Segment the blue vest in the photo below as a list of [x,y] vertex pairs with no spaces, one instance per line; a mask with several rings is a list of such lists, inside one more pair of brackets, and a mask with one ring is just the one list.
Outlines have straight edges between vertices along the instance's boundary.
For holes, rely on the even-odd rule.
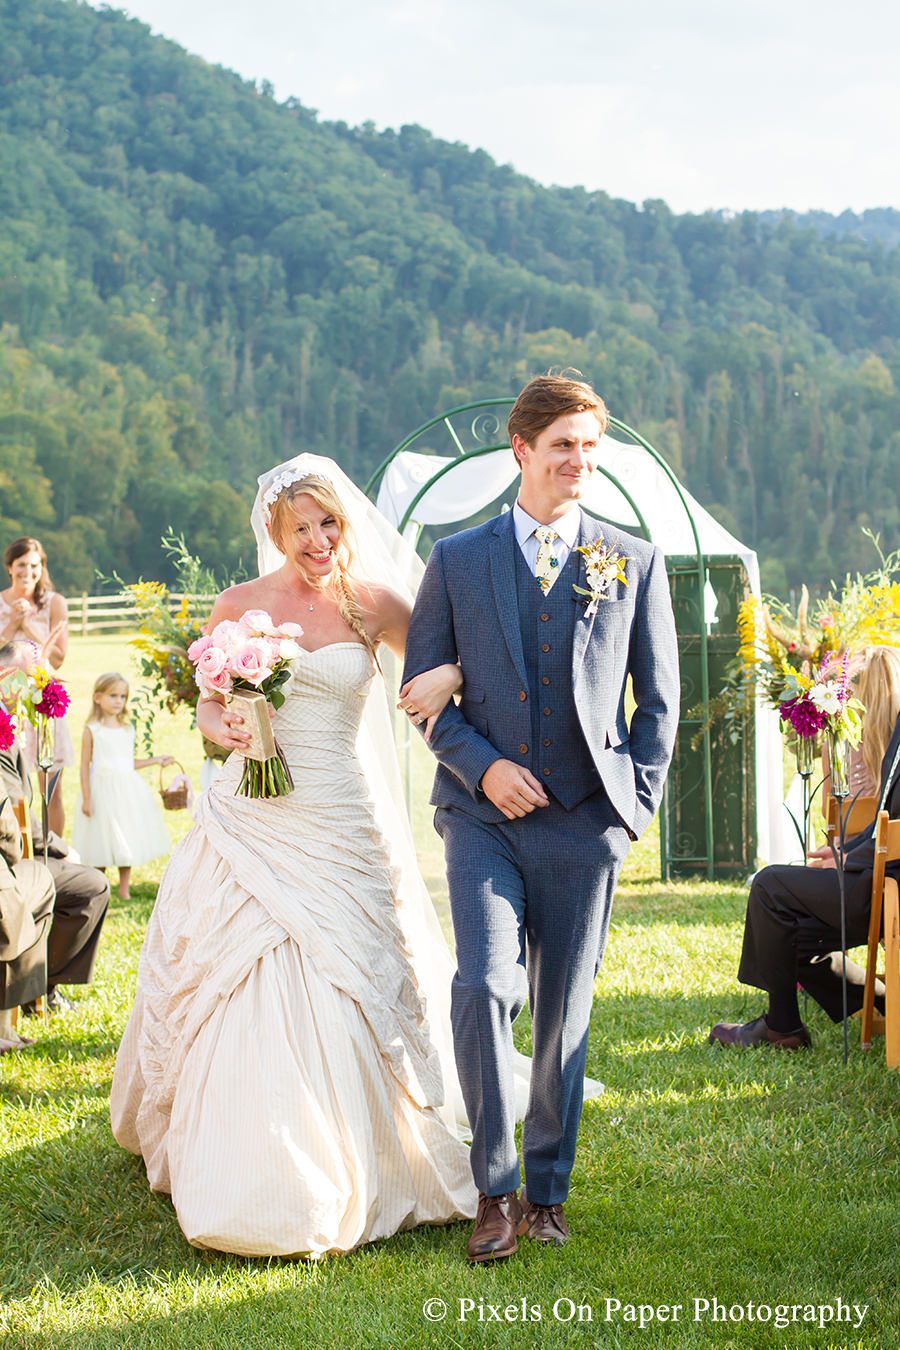
[[569,811],[601,786],[600,778],[582,732],[574,700],[572,673],[573,628],[582,611],[572,586],[579,580],[580,556],[573,548],[550,593],[544,596],[513,535],[520,630],[527,676],[531,711],[531,742],[527,749],[519,747],[521,760],[549,792]]

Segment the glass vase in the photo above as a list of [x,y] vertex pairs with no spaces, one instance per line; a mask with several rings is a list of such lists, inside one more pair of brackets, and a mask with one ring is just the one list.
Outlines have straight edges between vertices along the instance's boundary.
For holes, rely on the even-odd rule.
[[812,776],[814,764],[816,737],[798,735],[796,741],[796,751],[797,773],[804,778]]
[[40,768],[46,772],[52,768],[55,760],[55,746],[56,720],[40,715],[38,719],[37,732],[37,761]]
[[829,731],[826,735],[827,742],[830,774],[830,791],[835,798],[842,801],[850,794],[850,742],[842,736]]

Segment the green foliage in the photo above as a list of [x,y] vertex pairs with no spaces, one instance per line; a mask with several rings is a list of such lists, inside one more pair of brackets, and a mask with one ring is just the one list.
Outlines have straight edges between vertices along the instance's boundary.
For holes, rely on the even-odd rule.
[[91,589],[95,572],[173,577],[158,540],[172,529],[205,564],[230,570],[253,556],[247,513],[259,472],[301,449],[330,453],[360,482],[407,431],[450,403],[511,393],[534,371],[571,363],[593,380],[615,414],[654,440],[703,504],[757,549],[785,589],[871,567],[875,560],[860,527],[877,530],[890,550],[900,543],[896,466],[900,448],[900,250],[893,216],[864,221],[873,242],[821,217],[676,215],[661,201],[631,204],[595,191],[543,188],[479,152],[438,140],[417,126],[390,131],[322,124],[295,99],[278,106],[268,92],[187,54],[120,12],[61,0],[0,0],[0,523],[6,537],[25,529],[41,534],[62,589]]
[[130,583],[122,588],[123,598],[134,605],[140,628],[138,636],[131,641],[144,683],[131,696],[131,712],[141,731],[143,744],[148,756],[153,754],[156,713],[164,710],[171,714],[186,708],[191,712],[191,727],[196,726],[196,711],[199,694],[188,649],[204,632],[216,594],[242,578],[238,576],[225,577],[221,583],[214,572],[189,551],[183,537],[169,533],[162,538],[161,547],[173,567],[180,603],[174,600],[164,583],[154,581]]

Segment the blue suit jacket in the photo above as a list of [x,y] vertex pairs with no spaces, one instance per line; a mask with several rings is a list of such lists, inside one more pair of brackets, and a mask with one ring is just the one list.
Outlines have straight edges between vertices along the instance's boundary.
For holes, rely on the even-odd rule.
[[[439,762],[431,803],[457,807],[496,824],[505,818],[478,787],[489,765],[501,757],[518,762],[517,745],[530,739],[530,705],[519,697],[528,688],[518,615],[512,511],[435,544],[417,598],[408,635],[404,681],[441,663],[460,661],[465,682],[459,707],[451,700],[434,725],[430,744]],[[592,618],[580,607],[574,630],[572,664],[574,699],[581,728],[605,790],[623,823],[635,838],[648,826],[658,808],[674,742],[679,712],[680,688],[676,637],[664,558],[659,548],[582,513],[581,543],[618,541],[618,551],[626,557],[627,585],[616,581]],[[626,679],[630,674],[636,706],[629,730],[625,709]],[[580,558],[578,584],[586,588],[584,557]]]

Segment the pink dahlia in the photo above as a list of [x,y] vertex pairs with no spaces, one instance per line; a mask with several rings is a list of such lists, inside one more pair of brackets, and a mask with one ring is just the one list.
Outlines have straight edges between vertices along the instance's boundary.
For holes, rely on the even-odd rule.
[[64,715],[71,702],[70,697],[62,684],[57,681],[51,681],[41,689],[41,700],[34,705],[37,713],[51,719],[59,718]]
[[16,735],[16,730],[15,725],[12,719],[4,709],[0,708],[0,750],[5,751],[9,750],[14,744]]
[[811,738],[824,728],[828,720],[826,712],[805,697],[794,701],[789,713],[789,719],[794,729],[798,735]]

